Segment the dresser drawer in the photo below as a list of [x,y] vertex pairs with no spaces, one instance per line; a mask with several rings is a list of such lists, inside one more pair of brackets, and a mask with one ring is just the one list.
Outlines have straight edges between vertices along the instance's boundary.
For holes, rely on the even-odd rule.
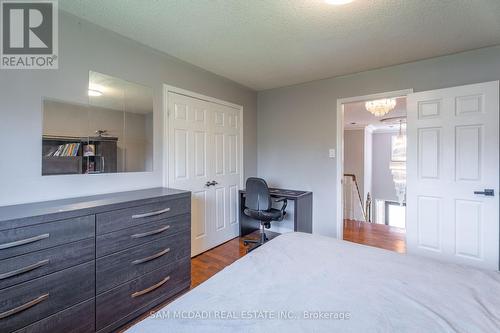
[[16,333],[91,333],[95,332],[95,298],[73,306],[65,310],[48,317],[15,332]]
[[80,265],[8,288],[0,291],[0,332],[10,332],[24,327],[35,322],[85,300],[90,299],[95,296],[94,279],[95,266],[94,261]]
[[26,227],[0,231],[0,260],[3,259],[64,244],[87,238],[94,237],[95,229],[95,219],[94,215],[86,216],[47,223]]
[[190,282],[190,259],[188,258],[160,268],[141,277],[102,294],[97,296],[96,303],[96,329],[99,330],[126,316],[135,310],[152,302],[156,299],[162,297],[166,299],[174,295],[189,286]]
[[96,229],[98,235],[115,231],[167,218],[178,215],[189,213],[191,204],[190,197],[185,197],[183,198],[172,199],[134,207],[97,214],[97,224]]
[[96,289],[98,294],[110,289],[120,284],[138,277],[154,270],[161,266],[164,266],[180,259],[186,258],[190,258],[190,233],[184,232],[172,236],[161,238],[151,242],[138,246],[107,256],[97,259],[96,264]]
[[62,245],[44,250],[34,252],[8,259],[0,260],[0,289],[2,289],[43,276],[52,273],[93,260],[95,251],[95,243],[94,238],[89,238],[84,240]]
[[97,257],[99,257],[123,250],[135,246],[159,239],[164,237],[188,230],[189,230],[191,221],[190,213],[178,216],[167,219],[151,222],[134,227],[121,230],[97,236],[96,249]]

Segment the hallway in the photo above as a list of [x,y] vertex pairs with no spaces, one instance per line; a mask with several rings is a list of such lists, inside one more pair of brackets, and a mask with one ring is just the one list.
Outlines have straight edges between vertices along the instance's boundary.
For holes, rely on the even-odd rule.
[[379,224],[362,222],[344,219],[344,232],[343,236],[344,240],[366,245],[382,248],[400,253],[406,253],[405,229]]

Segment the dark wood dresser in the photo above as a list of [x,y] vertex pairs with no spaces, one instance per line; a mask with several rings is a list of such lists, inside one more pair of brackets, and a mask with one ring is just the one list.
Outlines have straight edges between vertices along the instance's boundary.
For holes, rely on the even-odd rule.
[[29,204],[0,207],[0,332],[51,333],[62,333],[113,332],[128,322],[189,287],[191,279],[190,264],[191,230],[190,223],[191,197],[190,192],[164,188],[150,189]]

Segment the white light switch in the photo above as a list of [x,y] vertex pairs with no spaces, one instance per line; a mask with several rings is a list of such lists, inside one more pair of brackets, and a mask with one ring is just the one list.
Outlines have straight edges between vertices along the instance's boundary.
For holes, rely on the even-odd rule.
[[334,158],[336,157],[336,153],[335,149],[329,149],[329,156],[330,158]]

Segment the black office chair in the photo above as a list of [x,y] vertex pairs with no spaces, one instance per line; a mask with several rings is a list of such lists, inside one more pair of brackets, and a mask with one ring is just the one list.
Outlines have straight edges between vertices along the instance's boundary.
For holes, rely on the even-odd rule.
[[[267,183],[262,178],[248,178],[246,184],[246,194],[244,214],[249,217],[260,221],[260,240],[245,239],[244,242],[245,247],[249,244],[255,244],[253,247],[248,249],[247,253],[264,244],[268,239],[265,233],[265,228],[269,229],[271,221],[282,221],[286,215],[287,199],[285,198],[271,198],[270,192]],[[272,202],[283,202],[281,209],[272,208]]]

